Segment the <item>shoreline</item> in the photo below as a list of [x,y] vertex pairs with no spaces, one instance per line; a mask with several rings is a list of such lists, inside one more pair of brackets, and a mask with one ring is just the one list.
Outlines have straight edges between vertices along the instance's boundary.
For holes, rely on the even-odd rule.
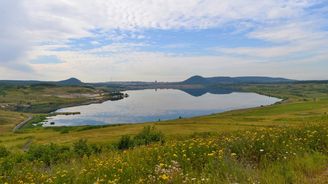
[[[53,109],[49,112],[45,113],[40,113],[46,115],[46,117],[54,116],[59,115],[71,115],[80,114],[80,112],[55,112],[58,110],[64,108],[74,107],[79,106],[95,104],[100,104],[104,102],[113,100],[117,100],[118,99],[113,99],[110,97],[105,97],[101,99],[92,99],[91,101],[87,101],[74,103],[61,105]],[[14,127],[12,131],[15,133],[16,132],[19,130],[31,120],[33,119],[33,115],[29,115],[28,118],[18,124]],[[39,113],[34,113],[37,114]]]
[[[278,99],[279,100],[271,104],[264,105],[260,105],[252,107],[241,108],[228,110],[220,112],[216,112],[208,114],[200,115],[196,116],[179,118],[163,120],[161,121],[160,122],[166,122],[178,119],[189,119],[203,117],[209,116],[215,114],[220,114],[234,111],[252,109],[257,108],[261,108],[269,106],[278,105],[286,101],[287,100],[286,98],[282,99],[274,96],[270,96],[263,94],[261,94],[257,93],[257,94],[269,97]],[[129,123],[118,123],[110,124],[90,125],[82,125],[70,126],[66,125],[56,126],[46,126],[46,128],[53,128],[68,127],[72,127],[76,128],[81,127],[99,127],[118,126],[125,125],[144,124],[154,124],[159,123],[159,121],[154,120],[154,121],[137,122]],[[80,114],[77,112],[62,112],[58,114],[54,114],[57,112],[53,112],[55,113],[48,116],[47,117],[59,115],[73,115]],[[94,103],[92,104],[96,104],[98,103]],[[76,105],[79,106],[81,105]]]

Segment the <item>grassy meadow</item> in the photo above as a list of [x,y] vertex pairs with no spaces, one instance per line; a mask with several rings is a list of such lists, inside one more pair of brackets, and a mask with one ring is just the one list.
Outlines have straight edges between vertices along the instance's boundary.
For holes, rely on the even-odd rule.
[[100,96],[103,91],[89,87],[69,86],[62,86],[42,84],[37,85],[21,86],[7,86],[0,88],[0,105],[1,109],[29,113],[47,113],[68,106],[72,106],[80,104],[87,103],[93,100],[99,100],[105,96]]
[[[328,85],[315,83],[297,83],[292,84],[250,85],[236,86],[239,90],[259,93],[284,99],[284,101],[269,106],[231,111],[223,113],[199,117],[181,119],[152,123],[90,127],[60,127],[56,128],[26,127],[15,133],[11,131],[14,126],[29,116],[31,112],[16,112],[5,110],[0,110],[0,146],[0,160],[1,164],[0,173],[0,183],[154,183],[328,183]],[[145,126],[155,127],[150,131],[145,133]],[[8,96],[12,95],[13,100],[18,98],[12,93],[5,91]],[[63,98],[55,94],[55,97],[46,96],[45,98]],[[38,92],[37,96],[42,96],[44,92]],[[2,104],[5,97],[0,98]]]

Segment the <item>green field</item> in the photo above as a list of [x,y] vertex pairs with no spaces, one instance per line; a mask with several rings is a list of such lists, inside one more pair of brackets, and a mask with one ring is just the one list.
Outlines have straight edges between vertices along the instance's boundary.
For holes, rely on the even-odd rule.
[[[299,183],[327,183],[328,155],[328,85],[316,83],[299,83],[295,84],[249,85],[237,86],[239,90],[259,93],[284,99],[282,102],[269,106],[239,110],[199,117],[152,123],[95,127],[60,127],[56,128],[26,127],[15,133],[11,131],[14,126],[28,117],[30,113],[0,110],[0,144],[12,153],[1,158],[1,166],[0,181],[12,183],[24,182],[29,183],[111,183],[161,183]],[[68,93],[80,93],[80,90],[92,90],[87,93],[96,93],[95,89],[86,89],[79,87],[59,87],[55,90],[46,88],[41,91],[28,89],[13,89],[5,91],[6,95],[0,96],[0,102],[10,104],[21,100],[23,104],[31,104],[38,108],[46,104],[58,102],[63,106],[80,102],[87,102],[85,98],[64,99]],[[151,143],[149,147],[140,145],[122,152],[115,147],[123,135],[135,136],[147,125],[153,126],[165,136],[165,143]],[[43,157],[44,153],[58,159],[56,162]],[[81,138],[86,139],[88,143],[76,146]],[[24,152],[36,146],[37,157],[33,151]],[[45,145],[43,148],[37,145]]]
[[51,112],[58,109],[63,107],[76,105],[92,101],[96,101],[106,97],[107,96],[102,95],[106,92],[101,89],[97,89],[89,87],[59,86],[54,85],[38,84],[40,85],[20,86],[12,86],[0,87],[0,105],[1,109],[5,109],[13,111],[25,112],[30,113],[44,113]]

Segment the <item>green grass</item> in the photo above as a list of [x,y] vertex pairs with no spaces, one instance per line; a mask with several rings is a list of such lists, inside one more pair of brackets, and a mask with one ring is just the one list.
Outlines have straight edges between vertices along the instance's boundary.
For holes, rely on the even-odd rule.
[[76,96],[76,94],[97,94],[100,92],[95,89],[84,87],[73,87],[51,86],[35,86],[13,86],[5,87],[2,91],[7,95],[0,95],[0,105],[2,104],[6,105],[8,110],[33,113],[48,113],[63,107],[75,105],[88,102],[95,99],[90,98],[92,97],[80,96]]
[[[106,100],[111,97],[107,95],[100,95],[105,93],[104,89],[97,89],[86,87],[82,87],[47,85],[32,85],[30,86],[0,86],[0,129],[1,133],[7,133],[11,131],[15,126],[26,118],[32,113],[36,116],[32,119],[27,127],[31,127],[31,124],[37,122],[37,118],[45,115],[39,113],[45,113],[51,112],[60,108],[82,104]],[[86,96],[88,95],[95,95],[93,96]]]
[[[188,179],[196,178],[196,182],[190,180],[186,183],[250,183],[254,182],[269,183],[324,183],[328,179],[324,173],[327,168],[327,149],[328,101],[328,84],[305,83],[301,84],[245,85],[235,87],[242,91],[255,92],[284,99],[284,101],[270,106],[237,110],[206,116],[140,124],[105,126],[91,126],[46,128],[40,127],[26,128],[16,133],[12,133],[9,128],[26,118],[28,114],[5,111],[0,111],[0,130],[5,131],[0,136],[0,144],[8,148],[12,153],[21,154],[25,157],[22,150],[28,147],[53,143],[73,150],[73,143],[83,138],[90,144],[102,147],[102,152],[82,158],[74,156],[74,152],[68,151],[67,159],[45,168],[39,161],[24,161],[20,164],[12,164],[14,170],[22,170],[21,173],[11,173],[13,177],[18,179],[9,182],[15,183],[19,179],[29,182],[28,175],[36,182],[43,182],[40,173],[46,172],[44,178],[51,178],[58,183],[92,183],[105,176],[113,180],[119,176],[117,182],[122,183],[181,183],[188,173]],[[156,144],[138,147],[124,152],[116,150],[115,146],[124,135],[132,137],[136,135],[147,125],[155,126],[157,130],[163,133],[167,141],[164,145]],[[195,156],[185,161],[182,148],[189,149],[186,145],[196,139],[200,141],[192,150]],[[174,171],[167,173],[155,172],[155,168],[169,170],[169,166],[174,167],[179,165],[178,174]],[[217,157],[217,153],[224,147],[224,155],[221,160],[211,160],[212,150]],[[266,150],[264,158],[259,151],[261,149]],[[154,176],[156,180],[150,180],[148,175]],[[309,134],[314,131],[321,132],[315,135]],[[172,164],[172,160],[177,161],[178,165]],[[157,167],[162,167],[160,163],[167,164],[162,168]],[[179,158],[173,158],[175,153]],[[259,136],[264,135],[263,141]],[[44,89],[43,93],[49,89]],[[11,95],[7,91],[6,95]],[[278,142],[270,142],[274,140]]]
[[[287,100],[279,104],[263,107],[233,111],[217,114],[199,117],[174,120],[151,123],[126,125],[102,126],[91,126],[64,128],[40,128],[26,129],[22,132],[18,136],[32,137],[34,143],[39,143],[44,144],[50,142],[54,142],[64,144],[69,144],[83,137],[88,139],[89,142],[98,143],[115,142],[123,135],[134,135],[141,130],[146,125],[154,125],[167,136],[173,138],[190,135],[196,132],[226,132],[238,130],[243,130],[251,128],[257,128],[279,126],[297,126],[306,123],[323,123],[328,121],[328,94],[324,93],[328,86],[324,84],[297,84],[291,85],[284,84],[280,85],[260,85],[242,86],[243,90],[250,91],[261,92],[271,96],[279,96]],[[4,143],[13,148],[18,143],[17,147],[24,143],[18,142],[5,136],[8,141]],[[302,91],[304,95],[300,97],[293,91]],[[9,136],[15,137],[14,134]]]
[[[18,124],[25,119],[27,119],[28,116],[26,114],[22,113],[15,112],[9,111],[0,110],[0,135],[2,135],[6,133],[10,133],[14,127],[14,126]],[[1,142],[1,138],[0,140]]]
[[49,116],[48,114],[36,114],[34,115],[33,115],[32,119],[29,121],[22,127],[21,128],[19,131],[21,131],[25,129],[38,127],[42,126],[38,123],[45,121],[48,115]]
[[1,159],[0,182],[17,183],[21,182],[28,183],[137,183],[259,183],[299,183],[326,182],[320,179],[328,164],[328,126],[316,126],[305,126],[292,128],[288,127],[280,128],[265,128],[256,130],[238,131],[222,134],[199,134],[179,140],[171,140],[167,142],[138,147],[125,151],[120,151],[108,144],[98,145],[89,144],[82,140],[76,142],[71,146],[62,146],[54,144],[39,146],[32,146],[28,152],[20,154],[10,154]]

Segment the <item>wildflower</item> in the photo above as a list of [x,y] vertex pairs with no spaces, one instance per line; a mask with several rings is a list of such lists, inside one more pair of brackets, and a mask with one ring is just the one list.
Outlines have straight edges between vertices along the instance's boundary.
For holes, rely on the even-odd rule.
[[264,150],[265,149],[260,149],[260,152],[263,152]]
[[160,178],[164,180],[168,180],[170,178],[165,174],[161,175]]

